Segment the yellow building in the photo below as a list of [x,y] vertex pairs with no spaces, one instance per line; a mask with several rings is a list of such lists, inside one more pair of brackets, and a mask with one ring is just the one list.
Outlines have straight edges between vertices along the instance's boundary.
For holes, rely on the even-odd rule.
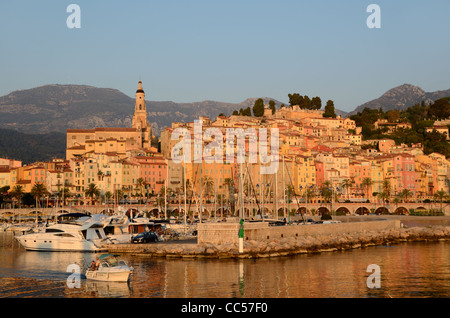
[[9,167],[0,167],[0,188],[7,187],[5,186],[10,186],[10,171],[11,171]]
[[313,185],[316,185],[316,173],[314,159],[312,156],[302,156],[298,155],[295,159],[296,159],[294,169],[294,173],[293,173],[295,177],[293,181],[296,190],[309,188]]
[[116,153],[122,158],[126,157],[126,152],[135,149],[151,147],[152,132],[150,124],[147,121],[147,114],[144,91],[142,87],[142,82],[139,80],[138,88],[136,92],[136,98],[134,114],[131,128],[106,128],[84,129],[68,129],[67,134],[66,158],[71,159],[82,156],[88,153]]

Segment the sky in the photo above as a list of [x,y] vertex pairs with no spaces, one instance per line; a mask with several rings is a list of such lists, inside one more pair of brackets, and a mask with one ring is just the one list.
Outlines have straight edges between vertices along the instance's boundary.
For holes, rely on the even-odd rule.
[[[19,90],[50,84],[76,84],[117,89],[134,98],[138,80],[142,80],[147,100],[158,101],[191,102],[210,100],[238,103],[250,97],[268,97],[287,103],[289,93],[321,97],[323,104],[330,98],[338,109],[350,111],[361,104],[379,97],[389,89],[406,83],[419,86],[427,92],[450,89],[450,0],[444,0],[317,0],[313,1],[293,0],[166,0],[162,1],[66,0],[1,0],[0,8],[0,96]],[[73,12],[66,12],[69,4],[77,4],[80,9],[80,28],[68,28],[67,19]],[[379,5],[381,28],[369,28],[366,21],[373,13],[366,10],[371,3]]]

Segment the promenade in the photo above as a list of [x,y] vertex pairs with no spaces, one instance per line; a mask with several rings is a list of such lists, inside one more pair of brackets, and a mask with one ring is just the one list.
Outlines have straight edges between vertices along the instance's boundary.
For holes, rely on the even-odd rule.
[[[441,204],[437,202],[429,203],[416,202],[383,204],[375,203],[342,203],[338,202],[332,203],[316,203],[292,202],[288,204],[278,203],[277,206],[278,215],[286,215],[288,210],[295,214],[314,215],[328,214],[335,215],[366,215],[370,214],[385,215],[407,215],[411,212],[430,211],[443,212],[445,216],[450,216],[450,204],[446,203]],[[76,212],[88,212],[92,214],[104,213],[114,207],[110,205],[95,205],[93,206],[72,206],[44,208],[8,208],[0,209],[0,216],[5,214],[14,215],[29,215],[38,212],[44,216],[49,216],[61,213]],[[119,206],[124,210],[131,209],[139,211],[146,212],[155,217],[164,213],[164,205],[160,208],[154,205],[134,204],[126,204]],[[224,210],[219,204],[209,203],[203,205],[203,216],[217,215],[221,216],[227,214],[226,207]],[[167,204],[167,210],[170,215],[176,214],[179,215],[184,215],[184,204]],[[244,217],[252,216],[257,209],[256,204],[244,204]],[[262,209],[264,213],[274,216],[274,203],[266,203]],[[199,215],[197,204],[191,204],[188,208],[191,214]]]

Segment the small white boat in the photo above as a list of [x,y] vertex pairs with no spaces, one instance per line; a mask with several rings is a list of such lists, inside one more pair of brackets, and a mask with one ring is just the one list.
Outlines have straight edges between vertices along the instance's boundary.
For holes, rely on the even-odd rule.
[[98,268],[94,270],[90,269],[86,270],[86,278],[91,280],[113,282],[126,282],[129,280],[130,276],[134,269],[130,267],[123,261],[117,259],[117,255],[108,254],[104,254],[99,256],[100,264]]

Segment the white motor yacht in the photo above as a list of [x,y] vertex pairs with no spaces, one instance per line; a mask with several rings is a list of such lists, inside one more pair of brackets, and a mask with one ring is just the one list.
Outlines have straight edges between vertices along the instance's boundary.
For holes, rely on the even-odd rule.
[[106,250],[100,246],[108,242],[108,240],[103,229],[103,224],[95,221],[87,221],[83,223],[78,222],[74,223],[70,223],[54,224],[45,228],[39,232],[23,235],[16,237],[19,242],[26,250],[43,251],[75,251],[98,252]]

